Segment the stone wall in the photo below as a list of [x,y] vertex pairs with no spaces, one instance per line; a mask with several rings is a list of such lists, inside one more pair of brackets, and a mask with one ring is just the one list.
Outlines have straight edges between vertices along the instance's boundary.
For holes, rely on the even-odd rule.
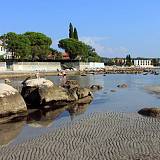
[[79,67],[80,70],[89,69],[94,69],[105,68],[104,63],[92,62],[80,62]]
[[16,62],[18,63],[14,63],[13,66],[13,71],[38,71],[36,70],[41,71],[56,71],[58,70],[56,69],[61,70],[61,66],[60,62]]

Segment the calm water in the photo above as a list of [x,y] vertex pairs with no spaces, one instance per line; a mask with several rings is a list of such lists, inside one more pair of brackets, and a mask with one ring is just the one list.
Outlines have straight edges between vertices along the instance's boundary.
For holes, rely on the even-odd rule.
[[[116,111],[117,112],[136,112],[140,109],[146,107],[153,107],[160,106],[160,96],[151,94],[144,90],[144,86],[156,85],[160,85],[160,75],[157,76],[153,75],[137,75],[113,74],[104,76],[102,75],[88,75],[83,77],[81,76],[76,76],[66,77],[69,79],[73,79],[78,80],[82,87],[88,86],[94,84],[98,84],[103,86],[103,89],[94,93],[94,99],[90,105],[80,106],[72,106],[71,109],[62,108],[52,111],[47,110],[45,111],[36,111],[35,113],[31,113],[29,117],[24,121],[19,122],[0,125],[0,144],[13,143],[18,143],[26,139],[31,138],[35,136],[40,135],[71,121],[78,117],[78,118],[82,115],[91,113],[92,112]],[[53,81],[57,84],[61,83],[59,77],[53,76],[46,77]],[[128,84],[128,88],[122,89],[116,87],[117,85],[123,83]],[[116,90],[116,92],[112,92],[109,90]]]

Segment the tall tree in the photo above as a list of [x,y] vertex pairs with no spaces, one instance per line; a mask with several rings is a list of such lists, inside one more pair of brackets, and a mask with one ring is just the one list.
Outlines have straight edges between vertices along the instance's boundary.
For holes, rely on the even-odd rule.
[[74,29],[74,39],[79,40],[78,35],[78,33],[76,27]]
[[42,60],[49,54],[50,50],[50,46],[52,43],[52,42],[51,38],[48,37],[42,33],[36,32],[26,32],[24,35],[29,39],[31,44],[31,48],[32,60],[33,60],[37,57],[41,60]]
[[67,38],[69,39],[64,39],[60,40],[58,46],[63,49],[65,50],[65,52],[69,53],[70,58],[73,59],[77,59],[85,61],[98,61],[100,60],[100,56],[98,56],[98,55],[92,47],[80,41],[75,40],[77,39],[73,39]]
[[74,38],[73,26],[71,22],[69,25],[69,38]]
[[132,64],[132,60],[130,54],[126,56],[126,64],[127,66],[131,66]]

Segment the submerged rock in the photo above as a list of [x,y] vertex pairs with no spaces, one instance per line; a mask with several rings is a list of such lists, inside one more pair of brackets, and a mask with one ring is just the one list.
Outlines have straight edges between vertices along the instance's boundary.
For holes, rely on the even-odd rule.
[[101,85],[93,85],[89,87],[91,88],[90,89],[94,91],[99,90],[103,88]]
[[111,92],[115,92],[117,91],[113,89],[111,90],[109,91]]
[[116,86],[119,88],[128,88],[128,85],[126,84],[121,84]]
[[27,108],[25,102],[22,97],[19,93],[18,90],[14,89],[12,86],[5,84],[1,83],[0,86],[1,90],[0,88],[0,117],[8,116],[8,115],[24,112],[28,111],[27,110]]
[[140,110],[139,109],[138,113],[145,116],[156,117],[160,117],[160,108],[144,108]]

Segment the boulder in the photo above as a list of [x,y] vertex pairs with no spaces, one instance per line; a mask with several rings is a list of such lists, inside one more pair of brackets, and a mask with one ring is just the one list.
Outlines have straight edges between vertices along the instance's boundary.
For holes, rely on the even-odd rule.
[[34,106],[38,107],[37,106],[45,105],[49,103],[56,104],[60,104],[62,105],[67,103],[70,102],[74,101],[74,98],[69,95],[67,90],[66,89],[61,87],[54,84],[49,80],[43,79],[45,78],[42,78],[38,79],[30,79],[26,81],[23,84],[22,91],[21,93],[25,100],[27,104],[27,105],[35,107]]
[[126,84],[121,84],[116,86],[119,88],[127,88],[129,86]]
[[82,98],[90,96],[93,97],[93,95],[90,89],[86,88],[80,88],[80,90],[79,88],[77,92],[78,98],[78,99],[82,99]]
[[145,116],[156,117],[160,117],[160,108],[144,108],[140,110],[139,109],[138,113]]
[[76,89],[80,88],[80,83],[79,85],[78,81],[74,80],[67,80],[63,87],[69,89],[78,88]]
[[92,103],[90,102],[94,99],[93,98],[92,96],[88,96],[80,99],[78,99],[77,104],[87,104]]
[[0,86],[1,90],[0,91],[0,117],[8,116],[9,115],[18,113],[27,112],[27,108],[25,102],[22,97],[19,93],[18,90],[14,89],[12,86],[5,84],[1,83]]
[[102,86],[98,85],[93,85],[89,87],[91,88],[90,89],[94,91],[102,89]]
[[6,84],[10,84],[12,82],[8,79],[4,79],[4,83]]

